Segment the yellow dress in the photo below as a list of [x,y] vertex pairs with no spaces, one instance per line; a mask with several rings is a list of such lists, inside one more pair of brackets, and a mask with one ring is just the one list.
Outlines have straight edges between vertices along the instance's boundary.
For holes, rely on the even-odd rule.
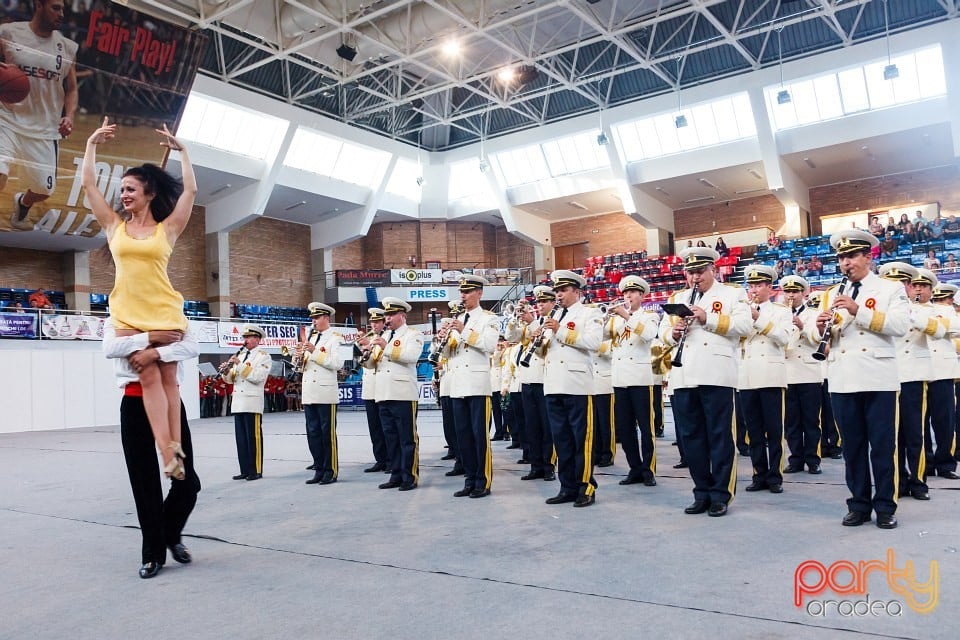
[[136,329],[141,331],[187,329],[187,320],[183,312],[183,296],[172,287],[167,272],[167,267],[172,248],[167,240],[162,223],[157,224],[152,236],[139,240],[128,235],[125,221],[118,226],[109,242],[116,268],[115,284],[109,298],[110,315],[117,329]]

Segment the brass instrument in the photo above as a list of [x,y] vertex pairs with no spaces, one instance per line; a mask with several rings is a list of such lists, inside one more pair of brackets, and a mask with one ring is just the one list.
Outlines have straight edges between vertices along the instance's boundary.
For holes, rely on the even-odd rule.
[[600,311],[603,316],[608,317],[615,315],[618,308],[630,309],[630,304],[626,299],[620,298],[608,303],[600,303],[595,306]]
[[[293,374],[296,379],[302,377],[309,354],[304,347],[305,342],[301,341],[296,344],[292,353],[286,345],[282,345],[280,349],[281,355],[285,357],[290,357],[289,363],[293,368]],[[301,334],[301,338],[305,337]]]
[[[815,353],[811,354],[813,358],[818,361],[822,361],[826,359],[829,351],[833,328],[835,323],[836,311],[825,327],[822,338]],[[840,283],[838,290],[838,295],[842,295],[849,279],[845,274]]]
[[[519,364],[524,367],[529,367],[533,355],[542,345],[545,339],[545,331],[541,331],[541,333],[531,340],[527,347],[523,352],[519,360]],[[557,303],[547,316],[547,319],[554,319],[557,312],[562,311],[562,307]],[[545,321],[542,317],[540,325],[542,327]]]
[[[435,333],[433,349],[428,357],[428,362],[435,367],[439,365],[442,352],[446,347],[450,338],[450,331],[448,330],[443,339],[437,342]],[[464,305],[460,302],[451,312],[451,320],[464,313],[465,309]],[[466,324],[469,314],[466,314],[462,323]]]
[[[682,355],[686,337],[688,333],[689,325],[686,320],[683,321],[685,322],[682,334],[676,346],[675,355],[672,360],[672,367],[678,368],[682,367]],[[700,296],[699,283],[695,282],[693,285],[688,306],[691,306],[695,304]]]
[[231,358],[219,365],[216,375],[211,378],[205,385],[205,390],[209,390],[219,379],[221,379],[232,366],[230,359],[235,358],[239,358],[242,353],[246,350],[245,346],[239,349]]
[[672,368],[672,354],[674,347],[662,344],[655,344],[651,346],[651,367],[654,375],[664,375]]
[[[359,362],[361,365],[367,362],[376,351],[376,355],[374,358],[374,362],[378,361],[382,353],[382,349],[377,345],[363,349]],[[368,340],[382,335],[384,331],[377,332],[372,330],[363,336],[363,339]]]

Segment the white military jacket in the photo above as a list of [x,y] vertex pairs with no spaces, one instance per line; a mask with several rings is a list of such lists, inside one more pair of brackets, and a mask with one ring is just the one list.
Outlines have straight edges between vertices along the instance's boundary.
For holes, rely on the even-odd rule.
[[[694,323],[688,326],[682,358],[682,367],[673,367],[670,371],[669,382],[671,389],[692,388],[704,385],[736,387],[738,380],[738,356],[739,338],[748,334],[752,329],[752,320],[746,301],[746,292],[740,287],[725,286],[717,281],[705,292],[694,305],[706,310],[706,324]],[[677,341],[673,339],[672,328],[677,318],[665,314],[660,324],[660,338],[667,346],[677,346]],[[670,302],[688,304],[691,297],[691,289],[686,289],[671,295]],[[676,360],[677,350],[673,350],[672,359]]]
[[586,307],[579,301],[559,313],[559,327],[555,335],[545,336],[545,357],[544,394],[590,395],[592,391],[593,370],[592,365],[592,353],[598,350],[602,341],[602,328],[603,318],[598,310]]
[[376,369],[365,366],[365,362],[362,373],[362,377],[361,400],[375,400]]
[[517,362],[526,349],[519,343],[509,347],[505,352],[504,360],[499,387],[500,393],[515,393],[521,391],[520,372],[524,368]]
[[223,378],[227,383],[234,385],[231,407],[232,413],[262,413],[264,404],[264,386],[272,366],[272,357],[263,349],[258,347],[250,351],[245,351],[239,356],[241,362],[231,367],[224,373]]
[[614,316],[614,330],[616,334],[613,345],[612,366],[612,385],[616,387],[651,386],[660,383],[659,377],[653,374],[651,362],[651,346],[657,335],[660,319],[658,314],[645,310],[641,307],[626,319]]
[[904,335],[896,338],[896,355],[900,382],[929,381],[933,375],[930,341],[943,336],[946,330],[936,315],[936,306],[931,303],[914,303],[910,303],[908,330]]
[[416,366],[423,349],[423,337],[422,332],[405,324],[396,330],[387,330],[382,336],[388,342],[373,364],[376,369],[377,382],[375,400],[379,402],[390,401],[418,401],[419,395]]
[[[520,384],[542,384],[544,380],[544,361],[542,352],[535,350],[530,354],[529,367],[521,366],[514,360],[518,370],[514,373],[518,376]],[[508,323],[505,333],[505,338],[512,342],[516,341],[521,345],[523,353],[527,351],[532,339],[531,334],[543,324],[544,318],[536,318],[532,324],[520,326],[514,323]]]
[[752,329],[741,344],[741,356],[738,375],[738,389],[747,390],[775,387],[785,388],[788,384],[785,357],[785,348],[789,342],[792,326],[792,313],[788,308],[771,300],[760,304],[759,315],[752,323]]
[[[895,338],[905,334],[908,326],[909,304],[902,284],[882,279],[871,271],[862,281],[856,301],[859,307],[854,318],[845,309],[834,312],[835,323],[832,331],[830,351],[827,360],[827,377],[831,393],[852,393],[868,391],[898,391],[900,387]],[[829,310],[838,294],[839,284],[825,291],[821,298],[820,311]],[[805,327],[810,341],[819,343],[822,337],[814,321]],[[853,292],[848,283],[845,293]]]
[[938,337],[932,337],[928,338],[931,354],[931,364],[932,368],[931,377],[927,379],[932,381],[957,378],[957,352],[952,340],[960,331],[960,320],[951,304],[933,304],[933,314],[939,321],[945,333]]
[[339,392],[337,372],[343,365],[338,353],[339,348],[343,341],[342,335],[329,328],[321,333],[315,330],[311,331],[308,337],[308,341],[314,344],[316,349],[311,353],[306,353],[302,382],[302,404],[339,404]]
[[508,348],[501,351],[496,351],[490,356],[491,360],[490,377],[491,393],[499,393],[501,388],[500,384],[504,365],[506,367],[506,355]]
[[466,313],[467,319],[461,336],[454,332],[447,343],[444,354],[448,357],[449,371],[453,377],[450,383],[450,397],[457,398],[491,395],[490,373],[490,355],[495,351],[499,336],[499,318],[491,312],[477,308]]
[[801,384],[822,384],[824,377],[824,368],[823,363],[814,359],[812,354],[816,352],[818,345],[810,343],[806,330],[811,322],[815,324],[819,309],[804,307],[799,316],[805,330],[800,329],[794,325],[791,318],[790,333],[790,338],[785,349],[785,359],[788,385]]
[[607,395],[613,393],[612,374],[612,355],[615,335],[614,318],[601,318],[602,326],[602,341],[597,351],[592,354],[593,374],[593,386],[591,395]]

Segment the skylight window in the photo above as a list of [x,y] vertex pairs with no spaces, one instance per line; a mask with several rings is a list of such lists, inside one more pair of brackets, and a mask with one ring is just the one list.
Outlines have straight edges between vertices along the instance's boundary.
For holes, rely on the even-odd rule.
[[418,179],[422,177],[420,166],[417,162],[406,158],[398,158],[393,171],[387,183],[386,192],[403,197],[414,202],[421,202],[422,189]]
[[469,199],[488,203],[492,205],[496,202],[492,196],[488,179],[481,170],[479,158],[471,158],[451,164],[448,185],[448,201],[453,201]]
[[390,157],[389,153],[368,148],[342,141],[301,127],[295,133],[284,163],[287,166],[349,183],[373,188],[379,184]]
[[289,125],[288,121],[219,101],[197,93],[190,93],[177,134],[182,138],[224,151],[264,160],[276,154]]

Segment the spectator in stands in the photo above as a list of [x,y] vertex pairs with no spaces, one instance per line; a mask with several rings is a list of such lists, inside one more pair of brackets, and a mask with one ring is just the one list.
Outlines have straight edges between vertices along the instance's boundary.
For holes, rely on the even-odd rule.
[[918,210],[913,221],[914,232],[913,236],[915,242],[923,242],[926,234],[926,230],[927,222],[924,218],[922,212]]
[[960,236],[960,221],[958,221],[955,215],[951,214],[946,221],[944,225],[944,236],[947,238],[952,238]]
[[687,248],[690,248],[694,246],[692,240],[688,240],[687,243]]
[[924,268],[933,271],[939,270],[941,266],[940,260],[937,258],[935,250],[932,249],[928,251],[927,256],[924,261]]
[[804,277],[820,276],[822,274],[823,264],[816,255],[813,255],[807,263],[804,273]]
[[706,248],[707,246],[706,244],[703,240],[699,240],[697,243],[696,247],[702,247]]
[[880,242],[881,253],[882,257],[895,257],[898,247],[898,243],[893,231],[887,229],[884,239]]
[[944,272],[956,272],[958,267],[956,259],[953,253],[949,253],[943,265]]
[[806,269],[806,264],[802,258],[798,258],[794,267],[794,273],[799,275],[803,275]]
[[25,313],[25,311],[23,307],[21,302],[17,301],[14,305],[14,311],[17,313]]
[[730,251],[720,235],[718,236],[716,241],[715,250],[719,253],[721,257],[725,257],[729,255]]
[[31,308],[40,309],[53,309],[54,307],[52,303],[46,295],[43,289],[39,288],[28,296],[28,302]]
[[770,231],[768,235],[767,246],[771,248],[775,248],[779,247],[780,239],[776,235],[774,231]]
[[936,217],[925,226],[925,238],[929,240],[939,240],[943,238],[944,230],[944,221],[938,212]]
[[924,226],[926,222],[920,209],[915,212],[915,216],[912,222],[913,222],[915,228],[920,226]]
[[783,261],[782,274],[783,276],[794,275],[795,271],[792,261],[790,259],[786,259]]
[[898,232],[902,239],[907,233],[907,228],[909,227],[912,234],[912,223],[910,222],[908,214],[902,213],[899,221],[897,224]]
[[775,269],[778,275],[778,278],[783,275],[784,261],[782,260],[777,260],[774,266]]
[[881,240],[884,236],[884,227],[880,224],[878,216],[871,216],[870,223],[868,229],[869,233]]
[[907,221],[902,227],[900,238],[900,242],[910,244],[914,242],[916,236],[914,227],[912,221]]
[[885,229],[885,233],[889,232],[896,236],[899,232],[898,227],[894,221],[893,216],[888,216],[888,220]]

